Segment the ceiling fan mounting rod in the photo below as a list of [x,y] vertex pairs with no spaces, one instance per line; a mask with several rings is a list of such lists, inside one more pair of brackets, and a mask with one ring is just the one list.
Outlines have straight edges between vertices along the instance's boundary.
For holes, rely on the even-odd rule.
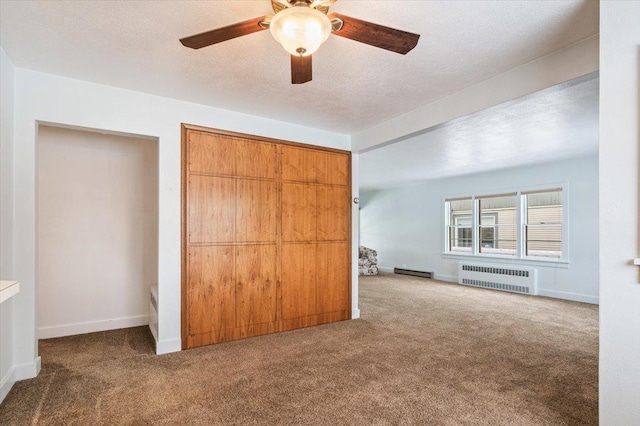
[[289,3],[293,6],[303,6],[312,7],[310,6],[314,3],[318,3],[318,4],[322,3],[322,2],[311,0],[289,0]]

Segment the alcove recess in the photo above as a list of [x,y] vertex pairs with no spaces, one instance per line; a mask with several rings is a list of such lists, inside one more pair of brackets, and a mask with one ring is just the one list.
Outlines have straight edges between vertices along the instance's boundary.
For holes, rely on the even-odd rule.
[[182,125],[182,344],[185,349],[216,343],[343,320],[350,319],[351,236],[351,166],[350,152],[204,128],[190,125]]

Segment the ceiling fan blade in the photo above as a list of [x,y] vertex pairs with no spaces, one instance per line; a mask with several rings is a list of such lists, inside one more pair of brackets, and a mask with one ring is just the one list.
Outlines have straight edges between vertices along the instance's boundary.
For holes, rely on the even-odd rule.
[[292,84],[302,84],[308,82],[312,80],[312,55],[306,56],[291,55],[291,64]]
[[198,34],[180,39],[180,41],[184,46],[195,49],[199,49],[211,45],[235,38],[256,32],[265,30],[269,26],[261,26],[260,23],[269,19],[268,15],[256,18],[231,25]]
[[419,39],[420,35],[399,30],[350,17],[336,13],[329,14],[330,19],[338,19],[342,21],[343,25],[341,29],[333,32],[333,34],[347,38],[376,47],[402,54],[406,54],[416,46]]

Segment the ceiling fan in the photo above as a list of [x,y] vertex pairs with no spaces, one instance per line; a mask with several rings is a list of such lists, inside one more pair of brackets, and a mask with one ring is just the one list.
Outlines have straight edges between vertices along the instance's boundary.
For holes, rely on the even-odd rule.
[[198,49],[238,37],[269,29],[274,37],[291,55],[292,84],[301,84],[312,80],[312,55],[328,37],[331,33],[379,48],[402,54],[406,54],[416,46],[420,35],[391,28],[335,13],[328,14],[329,7],[338,0],[271,0],[275,15],[259,17],[180,39],[183,45],[190,48]]

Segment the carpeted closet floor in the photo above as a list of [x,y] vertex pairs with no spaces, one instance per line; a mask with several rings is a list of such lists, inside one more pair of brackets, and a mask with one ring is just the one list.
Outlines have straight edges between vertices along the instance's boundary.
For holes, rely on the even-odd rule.
[[160,424],[181,425],[252,424],[275,425],[370,425],[396,424],[435,425],[597,425],[598,413],[598,306],[466,287],[419,278],[385,275],[360,278],[360,319],[212,346],[155,357],[148,328],[144,327],[40,341],[42,371],[37,378],[16,383],[0,408],[0,425],[145,425]]

